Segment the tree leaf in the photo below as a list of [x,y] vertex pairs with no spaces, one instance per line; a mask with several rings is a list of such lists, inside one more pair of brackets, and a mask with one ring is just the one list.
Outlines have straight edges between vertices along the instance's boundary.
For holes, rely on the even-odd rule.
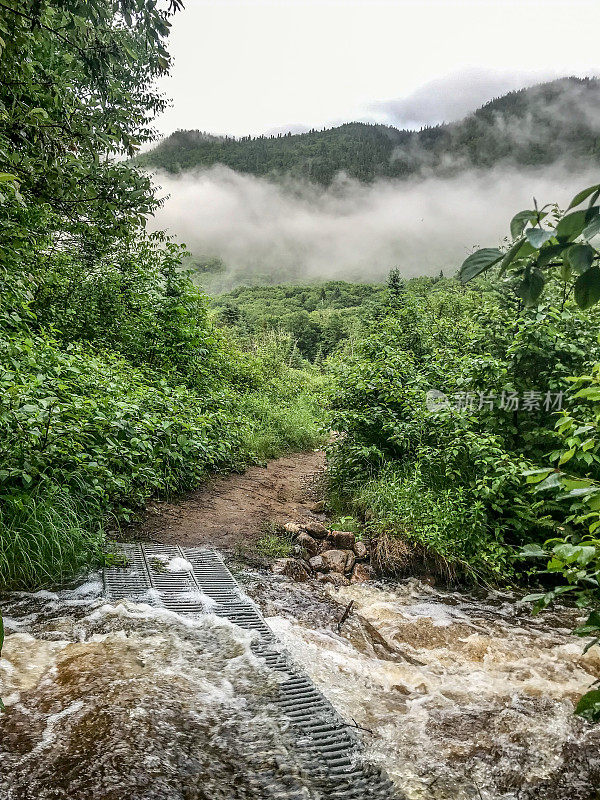
[[588,245],[584,244],[575,244],[566,249],[564,256],[572,268],[576,271],[581,274],[591,267],[595,253],[594,249]]
[[560,487],[560,474],[557,472],[552,472],[546,479],[536,486],[534,491],[537,492],[543,491],[547,489]]
[[567,209],[569,210],[575,207],[581,203],[591,195],[595,193],[600,191],[600,184],[596,184],[581,191],[572,199]]
[[511,247],[504,255],[500,263],[499,275],[502,276],[508,267],[514,260],[530,255],[535,251],[525,238],[521,238],[511,246]]
[[597,303],[600,298],[600,269],[596,266],[589,269],[578,277],[575,283],[575,290],[574,288],[575,299],[579,307],[583,309],[588,309]]
[[596,689],[588,692],[581,697],[576,707],[575,712],[578,715],[583,717],[590,722],[596,722],[600,721],[600,689]]
[[589,615],[584,625],[578,627],[572,632],[575,634],[582,637],[595,634],[600,631],[600,612],[593,610]]
[[558,239],[564,241],[572,240],[581,234],[586,225],[592,221],[598,214],[598,205],[588,209],[576,211],[563,217],[558,224],[555,232]]
[[510,230],[512,238],[515,239],[521,235],[528,222],[537,218],[537,212],[534,210],[524,210],[517,213],[510,222]]
[[546,230],[539,228],[531,228],[525,231],[525,235],[530,243],[535,249],[539,249],[544,244],[554,235],[554,231],[550,230]]
[[538,544],[533,543],[524,545],[518,555],[523,558],[542,557],[547,557],[548,553]]
[[504,255],[498,248],[483,248],[473,253],[464,260],[459,272],[459,277],[462,283],[466,283],[501,260]]
[[584,229],[582,233],[585,238],[589,240],[599,233],[600,233],[600,215],[596,215],[588,225]]
[[563,453],[558,462],[558,466],[562,466],[563,464],[568,462],[575,454],[576,449],[574,447]]
[[528,306],[532,306],[536,304],[544,288],[545,280],[543,273],[538,268],[534,268],[526,272],[524,279],[518,287],[516,291],[518,295]]
[[553,244],[541,249],[536,263],[539,268],[543,268],[555,258],[559,257],[568,245],[564,244]]

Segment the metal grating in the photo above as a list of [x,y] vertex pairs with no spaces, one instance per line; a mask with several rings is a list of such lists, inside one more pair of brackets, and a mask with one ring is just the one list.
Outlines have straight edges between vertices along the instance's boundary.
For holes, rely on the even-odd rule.
[[[120,546],[127,560],[126,566],[104,568],[105,595],[112,600],[126,599],[141,600],[184,614],[206,613],[205,605],[193,593],[203,592],[216,604],[209,612],[228,619],[234,624],[257,633],[251,649],[272,669],[280,674],[278,703],[295,733],[304,768],[323,797],[339,800],[363,800],[367,797],[377,800],[391,800],[398,797],[390,780],[381,771],[361,761],[361,746],[357,737],[308,677],[282,648],[253,602],[244,595],[220,556],[214,550],[199,548],[183,549],[179,547],[153,544],[129,544]],[[174,572],[160,570],[160,561],[182,558],[193,568]]]

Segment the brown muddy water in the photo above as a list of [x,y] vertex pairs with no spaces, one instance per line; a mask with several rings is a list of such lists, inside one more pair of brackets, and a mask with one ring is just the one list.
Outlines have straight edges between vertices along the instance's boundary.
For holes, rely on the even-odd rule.
[[[600,673],[599,648],[582,655],[583,643],[568,633],[574,619],[568,611],[533,618],[508,596],[492,594],[480,600],[443,592],[412,580],[393,585],[355,585],[338,589],[299,584],[247,570],[237,576],[287,648],[346,719],[361,727],[368,759],[384,767],[402,794],[411,800],[593,800],[600,798],[600,730],[573,716],[573,702]],[[288,724],[275,704],[276,678],[250,650],[251,635],[212,615],[184,619],[164,609],[133,603],[106,604],[96,578],[71,591],[11,596],[2,600],[7,635],[0,663],[0,694],[7,708],[0,716],[0,800],[270,800],[298,790],[308,799],[324,797],[307,781]],[[335,620],[352,599],[353,611],[338,633]]]

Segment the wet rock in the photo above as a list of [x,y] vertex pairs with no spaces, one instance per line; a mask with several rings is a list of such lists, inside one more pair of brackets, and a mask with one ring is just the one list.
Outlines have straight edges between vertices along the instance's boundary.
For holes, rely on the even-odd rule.
[[344,531],[334,531],[329,534],[328,539],[333,545],[335,547],[346,550],[352,550],[355,544],[355,533]]
[[361,541],[356,542],[353,549],[357,559],[362,560],[368,558],[368,550],[365,544]]
[[284,529],[289,533],[293,535],[295,535],[299,533],[302,527],[298,524],[293,522],[289,522],[284,525]]
[[355,556],[352,550],[325,550],[318,558],[322,559],[323,571],[330,572],[336,572],[341,574],[351,571],[355,563]]
[[335,586],[345,586],[350,584],[350,580],[342,574],[336,572],[326,573],[317,573],[317,580],[322,583],[326,583],[331,584]]
[[309,510],[314,513],[323,513],[325,510],[325,502],[324,500],[320,500],[312,505]]
[[317,556],[319,549],[319,543],[311,536],[305,532],[300,532],[297,537],[296,542],[306,553],[310,557]]
[[301,525],[301,528],[315,538],[322,539],[326,537],[328,533],[328,529],[321,523],[317,521],[309,521]]
[[310,566],[314,571],[318,571],[324,569],[324,564],[323,559],[321,555],[317,555],[309,559]]
[[272,566],[273,573],[285,576],[299,582],[305,581],[309,579],[309,572],[301,561],[293,558],[282,558],[275,561]]
[[368,565],[360,563],[356,563],[352,571],[351,580],[352,583],[361,583],[367,581],[373,580],[375,576],[372,568]]

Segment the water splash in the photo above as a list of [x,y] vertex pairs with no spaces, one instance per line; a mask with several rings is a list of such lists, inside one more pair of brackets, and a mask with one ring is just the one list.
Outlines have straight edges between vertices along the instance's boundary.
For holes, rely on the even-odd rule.
[[[276,576],[246,573],[245,589],[259,603],[283,642],[341,713],[362,729],[368,757],[385,768],[402,792],[411,800],[597,800],[600,783],[600,730],[573,715],[573,702],[600,672],[600,649],[582,653],[582,643],[569,635],[575,616],[566,610],[534,619],[509,596],[495,593],[481,600],[444,592],[412,580],[392,586],[356,585],[338,588],[292,583]],[[212,615],[183,618],[154,604],[105,604],[97,577],[82,586],[63,592],[12,596],[4,608],[7,636],[0,667],[0,692],[8,708],[0,717],[1,799],[6,800],[215,800],[267,800],[294,790],[308,799],[323,797],[306,778],[288,724],[274,704],[276,678],[251,652],[251,635]],[[338,633],[336,621],[351,600],[354,610]]]
[[[344,716],[372,733],[364,733],[368,756],[385,767],[397,786],[413,800],[597,800],[600,783],[600,730],[573,715],[574,701],[600,673],[600,650],[597,646],[583,655],[581,641],[569,636],[574,614],[565,611],[534,619],[508,595],[492,594],[480,601],[452,593],[445,593],[411,579],[390,589],[367,584],[325,589],[328,594],[312,600],[314,590],[261,578],[249,590],[262,604],[269,622],[294,656]],[[338,634],[334,620],[351,600],[354,612]]]
[[[277,686],[275,675],[250,651],[251,635],[215,616],[182,618],[164,609],[126,602],[108,606],[99,598],[82,607],[61,605],[60,596],[29,597],[28,615],[18,620],[18,629],[7,636],[0,665],[0,690],[8,707],[0,717],[0,762],[2,766],[1,800],[123,800],[214,800],[274,798],[289,789],[303,791],[303,798],[321,797],[308,788],[286,721],[273,703]],[[10,604],[11,619],[27,603],[24,596]]]

